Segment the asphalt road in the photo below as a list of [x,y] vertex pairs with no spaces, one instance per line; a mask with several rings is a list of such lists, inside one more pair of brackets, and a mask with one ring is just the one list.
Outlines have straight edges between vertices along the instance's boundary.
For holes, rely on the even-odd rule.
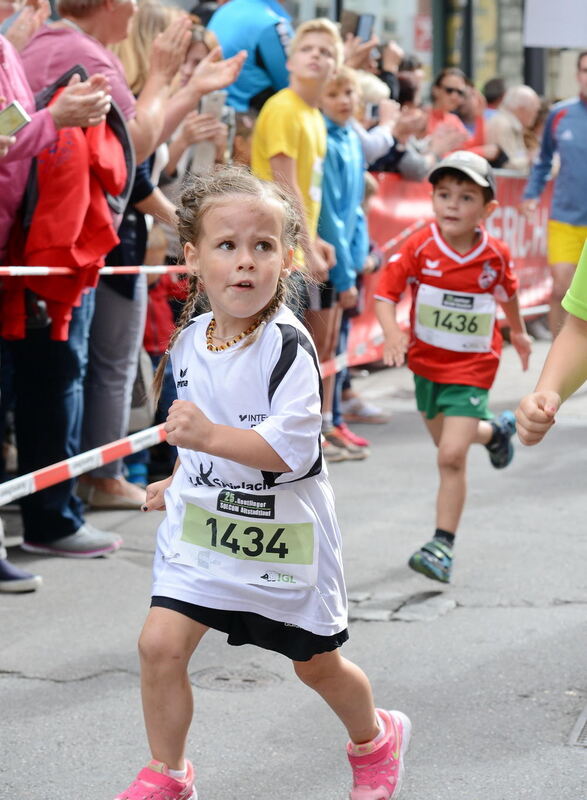
[[[403,369],[378,371],[355,381],[355,387],[394,414],[389,425],[356,428],[374,441],[368,460],[330,466],[345,543],[345,566],[351,602],[350,640],[343,650],[370,674],[378,705],[405,710],[414,725],[402,798],[417,800],[587,800],[587,746],[571,746],[568,739],[587,701],[585,494],[587,438],[587,392],[570,399],[548,439],[536,449],[517,448],[514,462],[506,471],[494,471],[481,447],[471,453],[468,504],[459,533],[453,583],[447,588],[409,571],[406,558],[432,534],[436,483],[433,448],[416,413],[410,375]],[[0,800],[112,800],[149,758],[140,710],[136,641],[148,604],[151,562],[157,517],[131,512],[103,512],[90,514],[92,523],[122,533],[126,545],[114,558],[84,561],[34,557],[14,547],[9,551],[14,562],[44,575],[43,589],[30,595],[0,597]],[[250,648],[228,648],[221,635],[210,631],[191,663],[197,713],[190,735],[189,754],[196,764],[200,800],[345,800],[350,784],[343,729],[326,706],[297,680],[284,657]],[[539,342],[530,372],[522,376],[511,348],[506,350],[493,395],[494,410],[512,407],[533,385],[547,348]],[[8,509],[2,513],[10,533],[18,534],[18,512]]]

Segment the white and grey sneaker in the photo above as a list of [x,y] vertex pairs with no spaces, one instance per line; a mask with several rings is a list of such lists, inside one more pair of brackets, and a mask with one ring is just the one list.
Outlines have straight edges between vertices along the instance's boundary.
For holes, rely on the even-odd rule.
[[24,551],[74,558],[94,558],[104,556],[119,549],[123,542],[122,538],[117,534],[100,530],[86,522],[74,533],[60,538],[46,544],[34,543],[25,541],[21,546]]

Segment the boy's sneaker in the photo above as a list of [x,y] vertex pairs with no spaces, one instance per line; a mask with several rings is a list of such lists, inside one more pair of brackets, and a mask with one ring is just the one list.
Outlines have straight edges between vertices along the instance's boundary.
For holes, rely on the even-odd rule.
[[485,446],[489,453],[490,461],[494,468],[501,469],[509,465],[513,459],[514,449],[511,440],[516,430],[514,413],[509,410],[505,410],[497,419],[490,421],[494,431],[494,442]]
[[370,441],[350,430],[344,422],[334,428],[339,432],[343,437],[352,443],[360,447],[366,448],[370,446]]
[[185,780],[178,780],[170,776],[168,768],[164,763],[153,760],[140,771],[136,778],[128,788],[116,796],[115,800],[197,800],[197,795],[194,783],[194,771],[191,763],[186,759],[187,773]]
[[332,427],[328,430],[323,432],[324,439],[331,444],[346,451],[348,455],[347,458],[351,460],[364,460],[368,455],[364,448],[353,443],[342,435],[337,428]]
[[359,396],[354,396],[341,402],[341,410],[347,422],[354,422],[372,424],[384,424],[390,421],[390,415],[383,412],[381,408],[369,403]]
[[20,569],[6,559],[0,559],[0,593],[22,593],[35,591],[42,583],[42,576],[32,574]]
[[376,712],[385,733],[380,741],[358,745],[348,742],[347,753],[353,772],[353,788],[350,793],[350,800],[388,800],[398,797],[401,790],[404,770],[404,756],[407,750],[411,734],[411,722],[403,712],[377,709]]
[[429,578],[446,583],[450,582],[453,554],[452,548],[444,542],[437,539],[433,539],[413,554],[409,560],[408,565],[414,570],[424,575]]

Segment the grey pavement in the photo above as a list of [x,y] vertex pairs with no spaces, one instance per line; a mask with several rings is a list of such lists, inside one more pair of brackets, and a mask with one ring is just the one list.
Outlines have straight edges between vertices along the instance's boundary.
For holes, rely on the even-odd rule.
[[[557,425],[539,448],[518,448],[512,466],[504,471],[493,470],[482,447],[471,452],[468,505],[461,525],[453,583],[448,588],[409,571],[406,558],[432,534],[436,480],[433,448],[415,411],[410,374],[403,369],[377,371],[355,381],[356,388],[394,414],[389,425],[356,427],[374,441],[368,460],[330,466],[345,543],[345,566],[351,602],[350,640],[343,651],[370,674],[377,704],[406,711],[414,727],[402,799],[413,800],[587,800],[587,746],[569,746],[569,736],[587,701],[585,490],[587,439],[587,394],[584,390],[564,406]],[[93,524],[122,533],[125,547],[112,558],[84,561],[34,557],[14,547],[8,552],[15,563],[43,574],[44,586],[35,594],[0,597],[0,800],[112,800],[148,758],[140,706],[136,640],[148,606],[151,560],[158,517],[131,512],[91,513]],[[285,658],[249,647],[230,648],[219,633],[209,632],[193,659],[191,669],[197,715],[190,733],[189,755],[197,765],[199,800],[311,800],[345,800],[350,779],[341,725],[319,698],[298,682]],[[514,406],[534,384],[548,346],[538,342],[530,372],[522,375],[513,349],[507,348],[492,397],[495,411]],[[9,509],[2,514],[10,532],[18,535],[19,513]]]

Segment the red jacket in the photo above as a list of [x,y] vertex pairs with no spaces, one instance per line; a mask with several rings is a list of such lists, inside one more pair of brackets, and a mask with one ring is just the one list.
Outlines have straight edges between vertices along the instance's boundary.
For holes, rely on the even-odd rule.
[[79,305],[84,289],[95,286],[106,254],[119,242],[105,194],[119,195],[125,187],[127,171],[122,145],[109,126],[104,122],[93,128],[65,128],[60,130],[57,142],[37,155],[37,175],[38,197],[26,239],[21,230],[13,233],[7,263],[28,266],[65,266],[74,268],[77,272],[72,276],[5,278],[0,296],[0,335],[8,339],[24,338],[26,332],[25,289],[30,289],[46,301],[48,313],[52,320],[51,338],[62,341],[67,339],[72,307]]

